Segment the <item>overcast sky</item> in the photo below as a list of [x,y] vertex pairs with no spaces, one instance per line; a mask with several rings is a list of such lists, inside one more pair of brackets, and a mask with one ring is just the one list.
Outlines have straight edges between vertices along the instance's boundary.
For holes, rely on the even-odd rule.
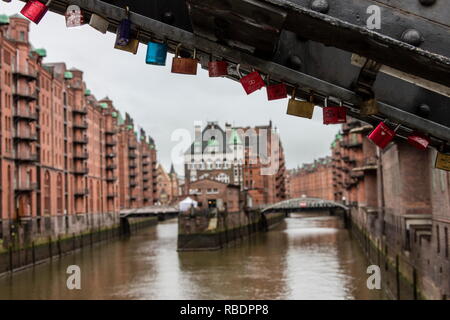
[[[208,77],[207,71],[200,68],[198,76],[184,76],[170,73],[172,55],[168,56],[166,67],[158,67],[145,64],[146,45],[141,44],[137,55],[113,49],[115,37],[112,33],[102,34],[85,24],[82,28],[66,29],[64,17],[48,12],[38,26],[31,24],[31,41],[35,48],[44,48],[48,51],[45,62],[65,62],[68,68],[75,67],[84,71],[84,78],[88,87],[98,99],[108,96],[122,113],[128,112],[139,126],[144,128],[156,141],[159,161],[169,170],[171,162],[171,150],[178,143],[171,141],[172,132],[177,129],[186,129],[193,132],[194,121],[218,121],[222,125],[227,121],[237,126],[250,126],[267,124],[271,120],[278,127],[284,148],[288,168],[292,168],[320,157],[330,154],[330,145],[335,134],[339,130],[339,126],[323,126],[322,121],[322,109],[316,107],[314,118],[310,120],[286,115],[287,100],[267,102],[265,88],[247,97],[240,83],[225,79]],[[0,6],[0,13],[14,14],[20,11],[23,2],[15,1],[8,3],[1,1]],[[182,170],[179,165],[176,170],[181,174]]]

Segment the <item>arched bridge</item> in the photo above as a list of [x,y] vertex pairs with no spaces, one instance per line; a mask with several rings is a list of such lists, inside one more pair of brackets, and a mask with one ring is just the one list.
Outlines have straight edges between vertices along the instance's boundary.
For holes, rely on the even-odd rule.
[[325,200],[318,198],[311,198],[301,197],[303,198],[298,198],[286,200],[269,206],[263,209],[261,213],[265,213],[277,211],[282,211],[287,214],[295,212],[314,211],[321,211],[331,213],[329,214],[345,213],[348,209],[347,207],[339,203],[333,201]]

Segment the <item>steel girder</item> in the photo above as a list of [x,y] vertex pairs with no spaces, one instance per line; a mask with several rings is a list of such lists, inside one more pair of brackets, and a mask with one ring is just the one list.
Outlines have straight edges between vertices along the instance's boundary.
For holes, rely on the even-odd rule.
[[[402,124],[398,134],[403,138],[415,129],[432,135],[434,147],[450,139],[450,117],[448,112],[450,91],[450,34],[449,30],[450,12],[442,9],[442,2],[429,6],[408,2],[397,1],[335,0],[291,0],[155,0],[150,4],[146,1],[54,0],[50,6],[50,10],[63,14],[68,4],[78,4],[88,15],[94,12],[106,17],[110,23],[109,31],[115,32],[117,24],[124,16],[124,6],[129,5],[132,12],[130,21],[141,30],[140,41],[144,43],[152,37],[167,41],[172,52],[179,42],[188,50],[198,49],[201,63],[205,67],[211,56],[228,60],[232,64],[241,64],[244,70],[249,71],[254,68],[265,74],[270,74],[272,81],[282,81],[300,87],[298,97],[307,98],[311,89],[315,94],[315,102],[321,105],[326,97],[332,96],[343,101],[351,116],[373,124],[384,118]],[[384,64],[373,86],[380,113],[373,116],[362,116],[359,112],[360,97],[355,93],[355,85],[361,69],[351,52]],[[366,29],[367,7],[374,4],[381,8],[381,29],[374,31]],[[238,80],[237,74],[230,74],[229,79]],[[412,36],[406,32],[413,30]]]

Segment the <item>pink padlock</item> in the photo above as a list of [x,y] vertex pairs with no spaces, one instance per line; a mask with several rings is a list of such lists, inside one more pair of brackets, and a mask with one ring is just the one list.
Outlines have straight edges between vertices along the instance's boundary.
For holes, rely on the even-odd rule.
[[393,130],[383,122],[379,122],[381,123],[368,135],[368,139],[370,140],[383,150],[395,137],[396,135],[396,132],[400,126],[400,124]]
[[430,143],[430,139],[424,135],[418,132],[414,132],[409,136],[408,137],[408,143],[416,148],[420,150],[426,150]]
[[52,0],[47,1],[46,5],[39,1],[35,0],[29,0],[26,4],[21,11],[22,16],[23,15],[30,20],[35,23],[36,23],[37,25],[47,12],[48,11],[48,7],[50,4]]
[[264,80],[262,78],[260,74],[256,71],[254,71],[243,77],[242,76],[239,69],[240,69],[240,65],[238,64],[236,69],[238,74],[240,78],[240,81],[243,87],[247,94],[248,95],[260,89],[265,86]]

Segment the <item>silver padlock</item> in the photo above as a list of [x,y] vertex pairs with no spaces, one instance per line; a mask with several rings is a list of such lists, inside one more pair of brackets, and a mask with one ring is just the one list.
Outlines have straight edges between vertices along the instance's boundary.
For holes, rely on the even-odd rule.
[[80,26],[84,23],[83,18],[82,12],[79,6],[75,5],[69,5],[67,8],[65,15],[66,21],[66,27],[70,28],[71,27],[76,27]]
[[91,17],[89,24],[92,27],[102,33],[106,33],[109,25],[109,22],[104,18],[96,14],[92,14]]

